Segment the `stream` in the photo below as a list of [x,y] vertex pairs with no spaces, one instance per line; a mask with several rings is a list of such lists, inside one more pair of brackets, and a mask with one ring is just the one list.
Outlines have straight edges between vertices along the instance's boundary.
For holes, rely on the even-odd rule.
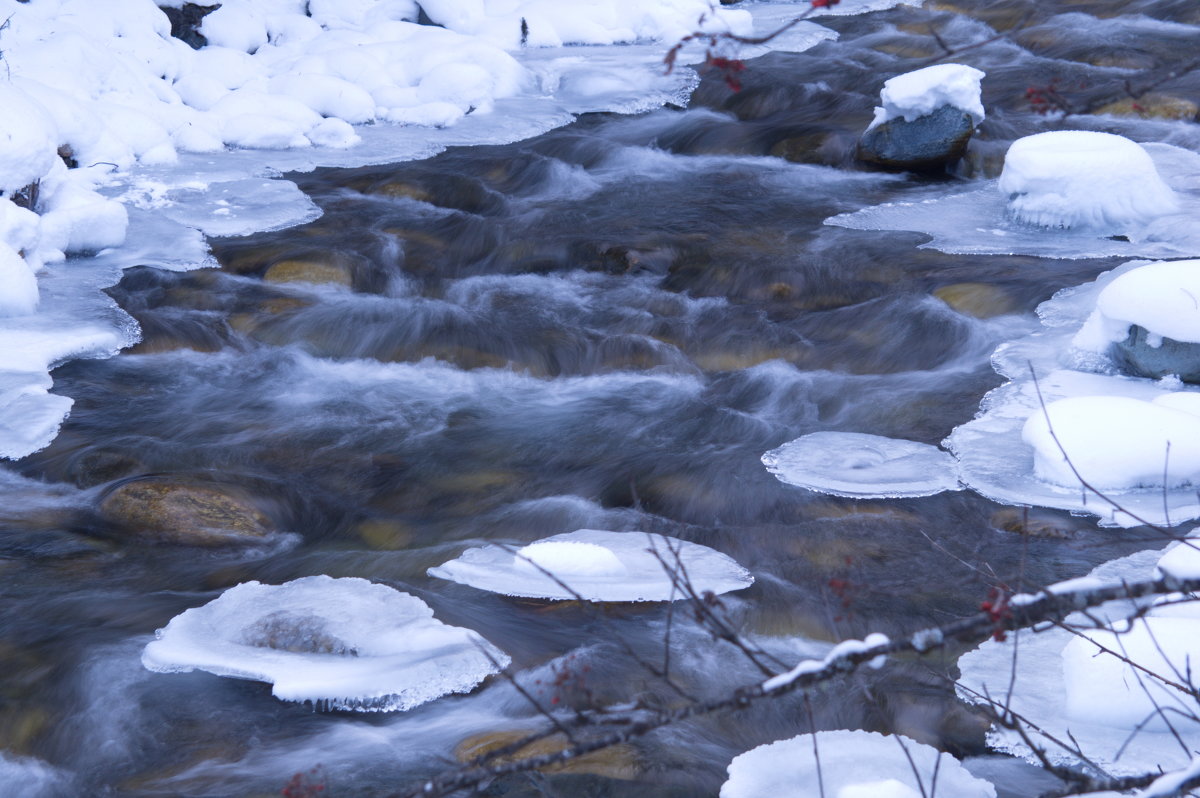
[[[1033,24],[955,59],[982,69],[986,119],[954,177],[865,170],[852,156],[886,77],[924,65],[939,53],[932,29],[954,47],[1016,24],[1024,4],[958,0],[819,21],[839,36],[802,52],[774,52],[748,61],[739,92],[707,73],[687,105],[632,115],[593,113],[519,143],[454,147],[426,160],[285,174],[321,211],[319,218],[279,230],[208,239],[218,267],[179,272],[138,265],[106,292],[141,328],[138,342],[111,359],[67,361],[53,371],[54,392],[75,399],[71,414],[50,446],[0,469],[0,776],[34,796],[276,796],[297,772],[332,796],[388,796],[454,765],[473,746],[514,739],[541,719],[509,681],[495,677],[476,690],[398,713],[323,712],[272,698],[269,685],[203,673],[157,674],[141,667],[140,651],[171,618],[249,579],[275,584],[313,574],[366,578],[420,597],[443,622],[476,630],[509,656],[519,683],[544,699],[556,677],[568,705],[632,701],[665,708],[679,699],[631,658],[669,659],[673,675],[693,696],[713,699],[762,677],[740,652],[666,604],[557,604],[508,598],[426,576],[427,570],[489,540],[517,546],[578,528],[654,531],[717,549],[750,570],[756,584],[719,599],[732,623],[784,667],[866,632],[902,633],[974,612],[996,578],[1016,588],[1055,582],[1156,543],[1145,529],[1114,530],[1062,511],[1002,506],[967,490],[914,499],[862,500],[822,495],[780,483],[760,464],[761,453],[813,431],[864,432],[936,445],[977,413],[982,396],[1003,382],[990,363],[996,346],[1037,330],[1036,305],[1127,260],[939,253],[923,234],[826,226],[828,217],[907,198],[947,196],[996,175],[1007,143],[1024,134],[1079,125],[1200,150],[1195,124],[1136,115],[1058,119],[1030,111],[1025,88],[1055,79],[1103,86],[1197,48],[1200,16],[1193,2],[1039,1]],[[759,744],[816,729],[854,728],[901,733],[980,763],[1005,796],[1035,796],[1045,781],[1017,761],[988,757],[985,719],[953,696],[954,650],[863,674],[814,695],[686,721],[547,775],[501,777],[483,791],[488,796],[716,796],[731,758]],[[134,482],[203,485],[255,506],[273,533],[247,546],[188,546],[131,533],[107,500],[117,488]],[[1198,97],[1192,75],[1162,90]]]

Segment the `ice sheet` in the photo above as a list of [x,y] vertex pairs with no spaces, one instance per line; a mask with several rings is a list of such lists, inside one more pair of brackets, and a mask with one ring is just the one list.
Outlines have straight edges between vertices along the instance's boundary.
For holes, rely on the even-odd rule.
[[[1021,437],[1028,420],[1043,413],[1043,406],[1068,398],[1105,397],[1157,404],[1187,402],[1173,395],[1199,393],[1173,380],[1155,380],[1121,376],[1107,357],[1072,345],[1102,290],[1120,276],[1145,266],[1145,261],[1131,261],[1087,284],[1064,290],[1038,308],[1043,330],[999,346],[992,358],[997,371],[1012,380],[984,396],[977,418],[955,429],[942,444],[958,458],[958,478],[971,489],[1003,503],[1056,507],[1100,516],[1102,525],[1133,526],[1140,523],[1177,524],[1200,516],[1200,503],[1193,487],[1183,484],[1173,488],[1121,486],[1103,490],[1109,502],[1072,480],[1067,486],[1069,472],[1058,453],[1059,468],[1052,469],[1061,484],[1038,476],[1034,449]],[[1114,425],[1111,436],[1100,430],[1082,430],[1082,452],[1078,441],[1072,442],[1066,456],[1086,461],[1090,452],[1111,459],[1120,469],[1132,453],[1115,450],[1123,427]],[[1153,446],[1144,451],[1142,472],[1161,474],[1168,455],[1164,447]],[[1056,444],[1043,439],[1043,458],[1055,458]],[[1147,483],[1162,484],[1160,479],[1146,479]],[[1191,441],[1182,441],[1179,445],[1186,450]]]
[[305,701],[324,708],[373,712],[405,710],[450,693],[467,692],[508,663],[510,659],[476,633],[436,621],[430,608],[415,597],[363,579],[309,576],[277,586],[251,582],[240,584],[206,605],[189,610],[171,620],[144,649],[141,660],[147,669],[165,674],[200,669],[222,676],[270,682],[275,696],[286,701]]
[[[753,583],[753,576],[729,557],[705,546],[655,534],[584,529],[557,535],[523,548],[490,545],[466,550],[460,557],[428,570],[429,575],[507,595],[558,600],[580,598],[591,601],[618,602],[667,601],[685,597],[667,569],[682,569],[697,595],[708,591],[719,594],[744,588]],[[541,569],[553,572],[554,578]]]
[[[1130,720],[1142,710],[1145,696],[1137,675],[1109,655],[1093,658],[1095,647],[1062,628],[1052,627],[1039,631],[1022,631],[1002,643],[991,639],[959,659],[961,694],[968,701],[980,702],[979,694],[1004,703],[1043,730],[1031,732],[1036,742],[1052,736],[1065,740],[1070,735],[1090,758],[1119,775],[1183,767],[1191,761],[1190,750],[1200,743],[1200,724],[1172,712],[1171,721],[1187,746],[1182,749],[1170,731],[1155,723],[1133,735]],[[1107,584],[1151,578],[1159,553],[1151,550],[1107,563],[1090,574]],[[1195,604],[1177,606],[1188,615],[1182,620],[1163,609],[1165,616],[1152,621],[1158,634],[1171,652],[1194,644],[1198,623]],[[989,735],[989,742],[1000,750],[1035,759],[1016,734],[995,727]],[[1094,617],[1113,620],[1127,617],[1135,608],[1128,602],[1112,602],[1091,612]],[[1158,651],[1154,645],[1138,647],[1137,634],[1125,644],[1131,654],[1148,655],[1145,664],[1152,667]],[[1046,742],[1048,750],[1057,761],[1070,761],[1056,744]],[[1167,689],[1160,694],[1170,706],[1181,699],[1178,693]],[[1090,627],[1085,618],[1072,616],[1067,622]],[[1071,645],[1068,668],[1064,668],[1064,649]],[[1115,643],[1109,636],[1095,635],[1106,643]],[[1194,702],[1189,699],[1191,713],[1197,711]],[[1142,714],[1132,726],[1144,719],[1154,720]],[[1103,700],[1084,700],[1098,694]]]
[[769,471],[784,483],[832,495],[865,498],[889,498],[925,496],[959,488],[954,459],[950,454],[935,447],[917,442],[852,432],[816,432],[789,442],[764,454],[761,459]]
[[1128,234],[1129,240],[1110,239],[1111,233],[1082,229],[1039,228],[1010,218],[1006,197],[998,190],[998,181],[985,181],[979,186],[951,196],[944,196],[944,187],[917,187],[908,201],[880,205],[826,219],[826,224],[861,230],[913,231],[930,235],[932,240],[920,246],[952,254],[1015,254],[1068,259],[1114,257],[1178,258],[1200,255],[1200,230],[1192,222],[1200,213],[1200,155],[1168,144],[1142,144],[1166,184],[1176,191],[1180,204],[1179,212],[1160,216]]

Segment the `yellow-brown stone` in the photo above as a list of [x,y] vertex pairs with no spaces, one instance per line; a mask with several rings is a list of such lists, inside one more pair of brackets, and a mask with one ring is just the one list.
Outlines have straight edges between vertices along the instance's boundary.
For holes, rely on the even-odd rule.
[[1126,98],[1106,105],[1096,110],[1095,113],[1122,116],[1184,121],[1194,121],[1200,117],[1200,105],[1189,99],[1162,94],[1152,93],[1136,99]]
[[944,286],[935,290],[932,295],[944,302],[954,310],[962,314],[984,319],[1011,313],[1016,310],[1013,300],[1002,288],[986,283],[965,282]]
[[275,283],[306,283],[322,285],[339,285],[350,287],[353,281],[349,269],[341,263],[310,260],[289,259],[276,262],[268,268],[263,277],[263,281]]
[[[629,780],[637,779],[641,771],[636,750],[629,744],[619,744],[540,769],[544,773],[561,773],[600,776],[606,778]],[[473,735],[461,741],[455,749],[455,757],[459,762],[467,763],[491,752],[516,743],[530,735],[525,731],[499,731]],[[567,747],[567,742],[561,733],[532,742],[514,752],[497,757],[493,762],[499,764],[555,753]]]
[[166,478],[149,477],[122,482],[110,490],[100,502],[99,513],[120,531],[133,537],[155,542],[202,546],[215,546],[258,541],[273,532],[273,523],[249,498],[230,486],[190,482]]

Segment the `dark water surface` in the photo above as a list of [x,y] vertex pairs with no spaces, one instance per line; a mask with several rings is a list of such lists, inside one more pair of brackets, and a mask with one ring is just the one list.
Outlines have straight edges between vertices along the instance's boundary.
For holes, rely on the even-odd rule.
[[[1024,515],[966,492],[909,500],[855,502],[781,485],[758,462],[762,452],[819,429],[866,432],[935,444],[976,412],[981,395],[1001,382],[988,363],[995,345],[1033,330],[1036,304],[1121,262],[954,255],[919,249],[921,235],[824,227],[828,216],[993,175],[1011,138],[1068,124],[1029,113],[1024,90],[1052,79],[1082,81],[1094,92],[1195,49],[1200,16],[1193,2],[1038,2],[1033,22],[1015,35],[957,57],[984,70],[986,120],[958,177],[891,175],[855,167],[852,149],[887,76],[925,65],[938,51],[930,26],[954,46],[987,38],[1022,18],[1025,4],[946,2],[833,21],[842,38],[802,54],[772,54],[751,63],[738,94],[710,75],[689,107],[630,117],[595,115],[521,144],[452,150],[429,161],[291,176],[325,210],[321,220],[289,230],[210,242],[223,268],[182,274],[135,268],[110,293],[143,327],[144,341],[113,360],[72,362],[54,371],[55,390],[77,401],[57,441],[3,472],[0,521],[0,750],[40,758],[63,772],[48,796],[277,795],[294,773],[320,765],[327,795],[385,795],[449,766],[464,737],[529,729],[537,716],[503,680],[405,713],[378,716],[326,713],[272,699],[268,686],[202,674],[152,675],[139,665],[140,648],[173,616],[249,579],[277,583],[312,574],[365,577],[422,597],[443,621],[476,629],[514,658],[513,669],[529,687],[561,668],[591,669],[567,702],[643,700],[654,707],[678,700],[631,661],[623,647],[661,659],[668,616],[664,606],[583,608],[511,600],[427,577],[424,571],[487,539],[518,544],[583,527],[661,532],[719,549],[753,571],[757,584],[723,600],[731,620],[781,662],[819,653],[827,641],[944,622],[974,610],[993,582],[1039,584],[1081,574],[1100,561],[1144,547],[1143,536],[1049,510]],[[668,729],[565,774],[497,781],[492,795],[714,796],[734,754],[811,728],[801,702],[789,699]],[[953,658],[898,663],[815,696],[815,726],[901,732],[961,755],[983,754],[985,722],[952,698]],[[252,504],[283,536],[245,549],[148,543],[103,509],[106,495],[130,479],[209,486]],[[668,643],[677,678],[698,697],[714,697],[761,677],[732,647],[714,641],[682,612]],[[1133,117],[1104,123],[1132,138],[1189,143],[1189,124]],[[1032,795],[1039,782],[1014,775],[1010,795]],[[1197,97],[1191,76],[1160,90]]]

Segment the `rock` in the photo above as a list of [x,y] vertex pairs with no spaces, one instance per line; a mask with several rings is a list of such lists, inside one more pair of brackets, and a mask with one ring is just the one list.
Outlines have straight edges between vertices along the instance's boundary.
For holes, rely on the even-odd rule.
[[962,157],[975,127],[974,119],[961,109],[951,106],[944,106],[931,113],[909,122],[901,118],[893,119],[867,131],[859,141],[857,156],[860,160],[890,169],[911,170],[927,170],[940,168]]
[[1060,539],[1070,539],[1075,537],[1084,525],[1071,519],[1065,519],[1058,515],[1042,510],[1023,508],[1007,507],[996,511],[989,519],[989,524],[996,529],[1037,538]]
[[307,283],[321,285],[339,285],[351,287],[353,281],[351,273],[345,264],[336,261],[326,262],[311,260],[287,259],[275,263],[267,269],[263,277],[263,281],[277,283]]
[[[1200,343],[1184,342],[1165,337],[1154,336],[1139,325],[1132,325],[1126,339],[1113,344],[1108,353],[1121,369],[1139,376],[1158,378],[1170,375],[1176,375],[1185,382],[1200,384]],[[1161,339],[1161,345],[1153,346],[1147,340],[1152,337],[1157,342]]]
[[205,16],[219,8],[219,4],[204,5],[193,3],[184,3],[181,7],[159,6],[171,23],[171,36],[179,39],[195,49],[199,49],[207,45],[207,39],[199,32],[199,28]]
[[1119,116],[1149,118],[1183,121],[1196,121],[1200,116],[1200,105],[1190,99],[1155,93],[1151,93],[1137,99],[1127,98],[1107,104],[1097,109],[1094,113]]
[[411,545],[413,537],[413,529],[403,522],[385,519],[367,519],[358,524],[354,530],[358,537],[371,549],[390,551],[405,549]]
[[125,535],[152,542],[212,547],[232,544],[260,542],[274,531],[274,525],[265,513],[256,506],[250,498],[231,486],[195,482],[163,476],[146,476],[119,483],[105,491],[99,505],[99,514]]
[[982,319],[990,318],[1014,312],[1016,308],[1012,298],[1002,289],[991,284],[967,282],[948,285],[935,290],[932,295],[941,300],[957,312]]
[[[563,764],[540,768],[545,773],[589,774],[615,779],[629,780],[636,779],[641,771],[635,749],[629,744],[618,744],[568,761]],[[513,744],[528,736],[528,732],[515,730],[476,734],[461,741],[455,749],[455,757],[459,762],[466,763],[491,751]],[[566,747],[566,740],[559,734],[532,742],[513,753],[500,756],[493,760],[496,764],[508,763],[531,757],[554,753]]]

